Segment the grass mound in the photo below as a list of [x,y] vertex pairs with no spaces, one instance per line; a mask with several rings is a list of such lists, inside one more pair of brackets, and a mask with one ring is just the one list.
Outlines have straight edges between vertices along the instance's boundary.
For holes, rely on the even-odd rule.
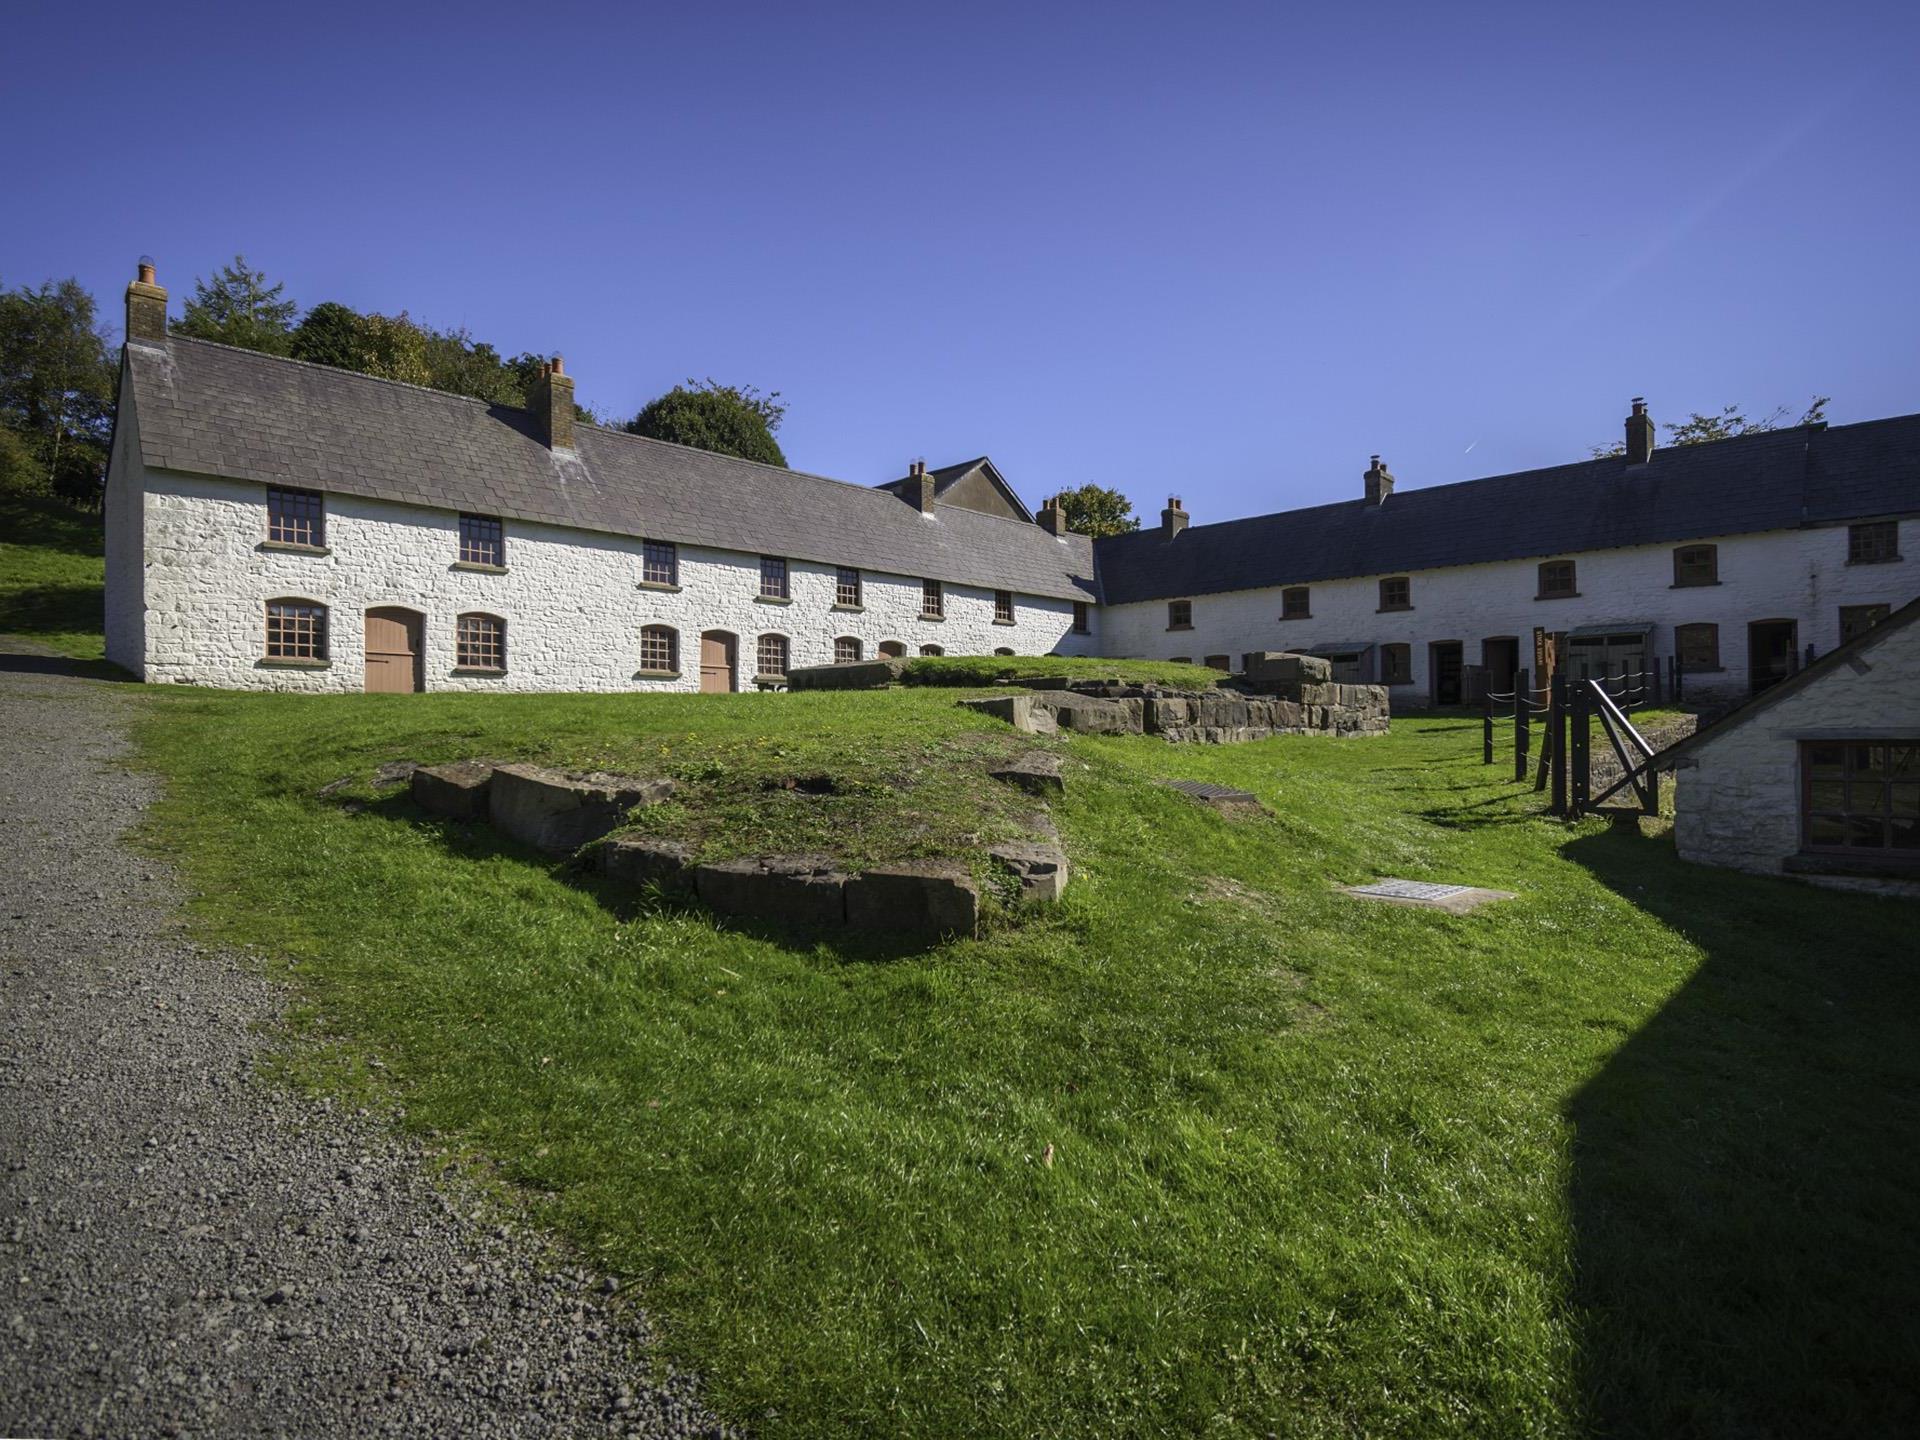
[[102,517],[44,498],[0,495],[0,582],[0,633],[22,634],[76,658],[97,659],[104,655],[103,626],[104,569]]
[[1029,676],[1063,677],[1074,679],[1118,678],[1128,683],[1153,684],[1186,689],[1211,688],[1221,677],[1221,672],[1202,666],[1172,662],[1054,656],[947,656],[916,658],[909,663],[900,678],[907,685],[980,687]]

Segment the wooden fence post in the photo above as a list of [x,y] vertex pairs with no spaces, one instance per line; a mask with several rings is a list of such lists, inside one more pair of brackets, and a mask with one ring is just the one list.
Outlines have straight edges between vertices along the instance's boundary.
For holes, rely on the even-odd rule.
[[1567,813],[1572,819],[1584,814],[1591,796],[1590,775],[1590,748],[1592,716],[1592,703],[1588,683],[1584,680],[1575,683],[1569,696],[1569,740],[1568,753],[1569,803]]
[[1526,781],[1530,744],[1531,703],[1530,671],[1522,668],[1516,674],[1514,709],[1515,751],[1514,778],[1517,783]]
[[1548,740],[1551,790],[1550,812],[1563,817],[1568,813],[1567,756],[1569,725],[1565,674],[1556,670],[1550,684],[1549,736]]
[[1484,691],[1483,714],[1483,765],[1491,765],[1494,760],[1494,704],[1493,693],[1489,685]]

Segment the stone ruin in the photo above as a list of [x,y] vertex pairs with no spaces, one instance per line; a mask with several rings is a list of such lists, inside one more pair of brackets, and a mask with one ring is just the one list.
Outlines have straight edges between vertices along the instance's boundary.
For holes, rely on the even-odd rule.
[[[549,854],[577,853],[585,864],[617,884],[696,901],[715,914],[821,931],[844,930],[930,943],[946,935],[974,935],[979,925],[982,898],[971,861],[958,858],[910,860],[847,874],[831,856],[758,856],[698,862],[683,842],[640,835],[614,835],[635,810],[660,803],[675,794],[675,781],[593,773],[574,774],[532,765],[469,760],[411,769],[411,797],[425,811],[444,818],[487,823],[506,837]],[[985,857],[1022,901],[1048,904],[1062,898],[1069,874],[1067,859],[1049,820],[1042,814],[1035,825],[1046,838],[988,846]],[[997,767],[992,776],[1037,796],[1058,795],[1062,787],[1058,757],[1038,752]]]
[[1245,674],[1226,678],[1209,690],[1187,690],[1112,680],[1033,677],[1010,682],[1032,693],[963,700],[961,705],[997,716],[1026,733],[1154,734],[1176,743],[1236,743],[1292,734],[1376,735],[1387,733],[1391,717],[1385,686],[1334,683],[1329,662],[1321,657],[1263,651],[1247,657]]

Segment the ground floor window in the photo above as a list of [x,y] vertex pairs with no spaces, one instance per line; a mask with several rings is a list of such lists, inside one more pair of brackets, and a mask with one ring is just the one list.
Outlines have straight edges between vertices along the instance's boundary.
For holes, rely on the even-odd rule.
[[459,669],[505,670],[505,621],[498,617],[482,614],[466,614],[458,617],[456,629],[456,664]]
[[1381,646],[1381,682],[1390,685],[1412,684],[1411,646],[1403,643],[1392,643]]
[[325,605],[298,599],[280,599],[269,602],[266,608],[266,655],[268,659],[322,661],[327,658],[327,611]]
[[1016,652],[1012,649],[1007,647],[999,647],[993,652],[996,657],[1010,657],[1014,656]]
[[944,649],[940,646],[932,644],[925,644],[919,647],[919,654],[923,657],[939,657],[944,655]]
[[1231,668],[1229,656],[1216,654],[1206,656],[1204,662],[1207,667],[1224,672],[1229,672]]
[[769,633],[759,636],[757,644],[757,673],[762,676],[775,677],[785,677],[788,667],[788,639],[785,635]]
[[1891,607],[1885,603],[1864,605],[1846,606],[1840,607],[1840,641],[1844,644],[1862,635],[1888,617]]
[[1803,840],[1809,850],[1900,854],[1920,862],[1920,736],[1894,741],[1814,741],[1801,743]]
[[862,642],[856,637],[843,636],[835,639],[833,643],[833,657],[836,664],[858,662],[862,657]]
[[651,625],[643,628],[641,632],[640,654],[642,670],[672,673],[678,671],[677,648],[677,632],[669,626]]
[[1710,623],[1683,624],[1675,628],[1675,645],[1678,663],[1683,674],[1716,671],[1720,669],[1718,653],[1718,626]]

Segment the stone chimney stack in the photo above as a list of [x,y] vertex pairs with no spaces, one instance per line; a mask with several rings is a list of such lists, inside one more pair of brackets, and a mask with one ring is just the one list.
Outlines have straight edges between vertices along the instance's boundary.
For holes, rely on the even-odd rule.
[[1170,540],[1188,527],[1189,515],[1184,511],[1180,497],[1170,495],[1167,507],[1161,512],[1161,524],[1163,540]]
[[574,450],[574,380],[565,374],[563,357],[556,355],[550,364],[544,364],[527,397],[527,405],[534,422],[535,433],[551,450]]
[[155,266],[151,256],[141,256],[138,265],[137,279],[127,286],[125,336],[127,343],[163,344],[167,338],[166,315],[168,292],[157,284]]
[[1635,397],[1632,401],[1632,412],[1625,422],[1626,460],[1629,465],[1641,465],[1648,463],[1655,448],[1655,426],[1647,412],[1645,399],[1641,397]]
[[934,480],[927,470],[926,463],[922,458],[912,462],[907,483],[904,489],[904,498],[923,514],[930,514],[934,507]]
[[1370,468],[1364,473],[1365,493],[1365,504],[1378,507],[1392,493],[1394,486],[1394,477],[1378,455],[1372,455]]
[[1068,533],[1067,519],[1059,496],[1051,496],[1044,502],[1037,517],[1039,525],[1053,536],[1060,537]]

